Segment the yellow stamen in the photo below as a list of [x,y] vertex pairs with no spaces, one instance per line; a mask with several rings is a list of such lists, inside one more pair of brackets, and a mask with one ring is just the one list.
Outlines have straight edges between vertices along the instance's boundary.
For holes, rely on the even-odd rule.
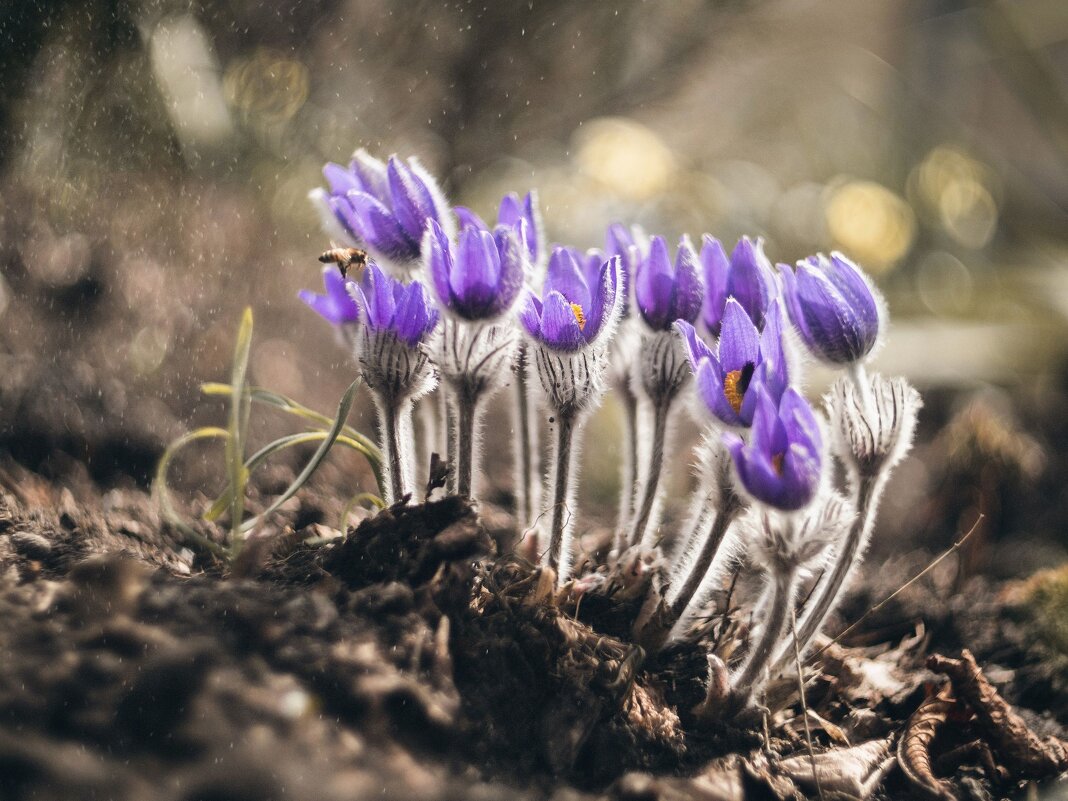
[[754,365],[750,361],[741,369],[728,372],[724,378],[724,394],[734,412],[739,415],[746,394],[754,373]]
[[586,318],[582,307],[576,303],[569,303],[578,324],[580,331],[583,330],[586,324]]
[[783,465],[785,454],[783,453],[773,454],[771,461],[773,468],[777,475],[781,476],[783,472]]
[[724,394],[735,414],[740,412],[744,398],[744,388],[739,387],[742,377],[742,370],[735,370],[727,373],[724,380]]

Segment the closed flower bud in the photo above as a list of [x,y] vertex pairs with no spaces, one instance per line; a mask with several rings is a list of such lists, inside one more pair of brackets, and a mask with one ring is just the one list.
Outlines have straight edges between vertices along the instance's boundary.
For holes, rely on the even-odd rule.
[[871,352],[879,337],[882,299],[856,264],[839,253],[832,253],[830,258],[820,254],[798,263],[796,274],[787,265],[780,265],[787,307],[792,320],[807,348],[818,358],[831,364],[848,365],[859,361]]

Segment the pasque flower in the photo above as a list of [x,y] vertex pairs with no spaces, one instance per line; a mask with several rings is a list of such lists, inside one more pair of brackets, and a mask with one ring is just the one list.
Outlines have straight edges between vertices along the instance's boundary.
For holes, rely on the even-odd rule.
[[502,320],[511,311],[522,289],[529,262],[517,229],[499,225],[492,233],[473,225],[463,228],[456,243],[452,242],[442,226],[431,219],[423,240],[425,269],[441,307],[448,314],[438,356],[438,364],[449,390],[447,401],[449,435],[447,449],[454,476],[449,488],[462,495],[473,496],[475,450],[481,425],[483,400],[508,382],[509,366],[516,344],[515,328]]
[[710,333],[719,336],[727,299],[732,298],[740,304],[757,328],[762,328],[767,311],[772,301],[779,293],[778,286],[771,263],[763,252],[763,240],[744,237],[738,241],[729,259],[719,241],[706,234],[702,239],[700,258],[706,286],[703,320]]
[[798,262],[796,274],[788,265],[780,265],[786,303],[791,318],[805,345],[819,359],[836,365],[848,365],[859,361],[870,353],[877,341],[880,332],[881,300],[858,266],[836,251],[830,257],[820,254]]
[[777,299],[769,307],[764,331],[760,333],[737,299],[731,298],[726,301],[716,353],[700,338],[695,328],[685,321],[677,321],[676,328],[686,344],[699,398],[713,415],[728,426],[748,427],[752,424],[757,405],[756,387],[763,386],[777,404],[788,384],[788,369],[782,337],[782,318]]
[[515,230],[507,226],[499,226],[492,232],[473,226],[464,227],[455,246],[450,240],[446,231],[437,221],[431,220],[425,235],[423,247],[431,283],[443,309],[458,318],[469,321],[495,321],[511,309],[523,287],[526,259],[524,249]]
[[546,563],[557,570],[558,582],[564,582],[569,576],[577,465],[573,439],[579,435],[589,413],[600,400],[604,390],[604,374],[608,365],[607,344],[614,332],[622,307],[620,287],[620,259],[615,257],[603,262],[588,283],[582,255],[569,248],[556,248],[550,258],[541,299],[528,290],[519,315],[521,324],[533,344],[533,353],[538,375],[556,428],[548,480],[551,506],[546,510],[550,521],[550,542],[544,550]]
[[[537,193],[533,190],[520,199],[517,193],[509,193],[502,198],[499,207],[497,221],[497,225],[515,229],[519,233],[521,241],[525,247],[528,260],[536,268],[543,268],[548,255],[543,222],[537,202]],[[453,209],[460,221],[461,227],[473,227],[483,230],[491,230],[485,221],[467,207],[457,206]]]
[[635,298],[640,314],[649,328],[656,331],[667,331],[678,318],[692,323],[700,312],[703,300],[703,284],[697,268],[697,256],[687,238],[680,242],[673,267],[666,241],[661,236],[653,236],[650,242],[649,251],[641,260],[636,270],[635,283]]
[[355,301],[349,294],[346,288],[346,280],[334,266],[325,266],[322,271],[325,294],[321,295],[308,290],[300,290],[298,297],[327,321],[338,326],[356,322],[359,317],[359,310]]
[[[642,337],[632,379],[646,401],[644,425],[652,424],[648,434],[649,447],[642,455],[645,470],[640,486],[636,488],[632,517],[628,522],[627,543],[650,550],[654,544],[665,447],[670,433],[671,415],[678,393],[689,377],[689,367],[673,329],[674,323],[680,319],[692,323],[700,313],[704,290],[695,253],[688,239],[684,238],[679,244],[673,266],[665,239],[655,235],[650,241],[648,252],[642,254],[634,276],[635,300],[642,322]],[[619,537],[619,547],[623,547],[623,538]]]
[[613,321],[611,312],[616,305],[621,268],[620,259],[604,260],[596,253],[592,256],[593,261],[602,261],[594,273],[584,259],[572,249],[557,247],[550,258],[542,298],[528,291],[520,309],[519,318],[527,333],[537,342],[554,351],[574,352],[593,344]]
[[735,433],[724,433],[723,440],[731,454],[741,485],[755,500],[784,511],[794,511],[803,508],[815,497],[821,478],[823,457],[822,435],[813,411],[805,399],[792,387],[786,390],[778,404],[763,387],[756,387],[756,407],[749,442],[745,442]]
[[357,151],[348,167],[329,162],[322,171],[329,185],[329,192],[319,189],[312,192],[311,197],[318,207],[329,209],[344,234],[358,244],[363,243],[378,256],[390,261],[405,264],[418,260],[427,220],[434,220],[451,234],[453,223],[447,203],[435,180],[414,157],[404,160],[392,155],[386,164],[362,150]]
[[436,373],[424,346],[438,326],[439,313],[430,303],[425,287],[418,280],[406,285],[382,272],[377,266],[372,264],[365,269],[359,284],[349,281],[347,288],[360,310],[360,322],[355,339],[356,356],[364,379],[375,401],[378,413],[382,452],[385,456],[387,503],[397,503],[414,490],[414,442],[411,419],[413,402],[433,389],[436,383]]

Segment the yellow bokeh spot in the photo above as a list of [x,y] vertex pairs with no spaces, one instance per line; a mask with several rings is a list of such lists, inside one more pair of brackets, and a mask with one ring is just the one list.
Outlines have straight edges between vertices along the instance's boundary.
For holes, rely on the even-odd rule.
[[887,270],[908,253],[915,239],[916,221],[912,209],[903,198],[880,184],[868,181],[850,181],[836,188],[830,196],[825,209],[828,231],[838,247],[876,273]]
[[662,193],[668,189],[676,169],[676,161],[670,149],[654,131],[634,121],[622,118],[599,118],[586,123],[575,133],[576,161],[583,172],[613,193],[628,200],[639,201],[648,199]]
[[269,49],[258,49],[251,57],[234,60],[227,68],[224,79],[224,87],[228,103],[234,108],[251,117],[259,118],[267,122],[284,122],[297,113],[307,100],[310,84],[309,69],[301,62]]
[[915,192],[917,199],[949,236],[965,247],[979,249],[988,244],[996,231],[998,219],[998,208],[993,189],[993,176],[985,165],[953,146],[943,145],[933,149],[915,169],[910,179],[910,188]]

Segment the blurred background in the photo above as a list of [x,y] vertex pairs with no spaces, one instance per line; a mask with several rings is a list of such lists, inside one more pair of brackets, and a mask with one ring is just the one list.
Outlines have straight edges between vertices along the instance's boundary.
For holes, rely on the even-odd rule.
[[[551,241],[597,246],[611,220],[633,221],[664,235],[713,233],[730,245],[743,233],[764,236],[772,260],[792,262],[818,250],[841,249],[869,268],[888,297],[894,325],[876,366],[911,377],[925,395],[921,441],[889,492],[879,540],[887,553],[910,541],[936,550],[986,514],[965,560],[971,570],[1014,575],[1065,559],[1068,511],[1068,85],[1068,6],[1061,0],[866,0],[676,0],[664,2],[422,2],[395,0],[37,0],[6,0],[0,20],[0,458],[55,479],[105,488],[145,485],[164,444],[191,426],[221,420],[222,407],[199,397],[200,381],[226,379],[240,309],[250,303],[257,314],[251,379],[325,412],[333,409],[353,372],[327,325],[296,300],[297,290],[319,286],[317,254],[329,245],[306,198],[326,160],[344,162],[355,148],[417,156],[442,179],[451,199],[491,216],[502,193],[538,188]],[[582,491],[584,524],[611,523],[618,461],[615,406],[609,400],[590,433]],[[369,481],[361,463],[338,456],[323,477],[352,492]],[[188,459],[183,474],[187,490],[210,478],[209,462]],[[672,478],[679,503],[689,475],[680,455]],[[269,418],[256,424],[260,437],[288,424]],[[808,386],[815,398],[829,377],[816,373]],[[355,420],[371,426],[366,407]]]

